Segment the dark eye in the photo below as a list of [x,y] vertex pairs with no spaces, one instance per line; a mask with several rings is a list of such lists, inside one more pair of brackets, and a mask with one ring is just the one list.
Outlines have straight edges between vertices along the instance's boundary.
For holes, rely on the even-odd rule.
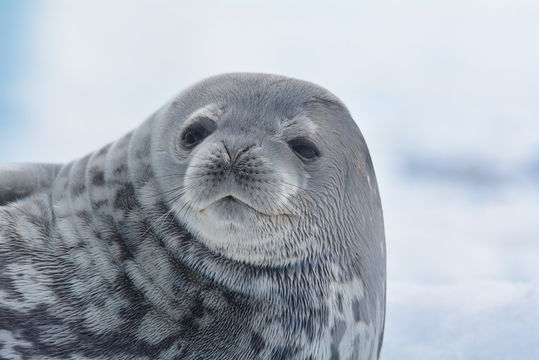
[[289,145],[294,152],[302,158],[308,160],[312,160],[320,156],[320,153],[317,147],[310,141],[306,139],[302,138],[298,138],[293,140],[289,141]]
[[191,149],[200,143],[215,130],[216,126],[215,122],[208,118],[201,118],[189,125],[182,133],[180,138],[180,142],[183,147],[187,149]]

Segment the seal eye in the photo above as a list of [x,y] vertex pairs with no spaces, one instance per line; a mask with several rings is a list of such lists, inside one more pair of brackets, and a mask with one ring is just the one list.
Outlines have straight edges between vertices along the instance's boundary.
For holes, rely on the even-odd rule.
[[192,149],[200,143],[215,130],[216,126],[215,122],[208,118],[201,118],[189,125],[183,132],[180,138],[180,142],[183,147],[187,149]]
[[288,143],[292,150],[301,158],[307,160],[312,160],[320,156],[320,153],[317,147],[310,141],[306,139],[302,138],[298,138],[292,140]]

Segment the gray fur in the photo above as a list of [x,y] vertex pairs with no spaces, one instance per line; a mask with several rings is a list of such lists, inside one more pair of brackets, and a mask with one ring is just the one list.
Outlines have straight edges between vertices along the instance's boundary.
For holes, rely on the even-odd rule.
[[[207,79],[182,92],[130,134],[96,152],[63,166],[50,188],[0,208],[0,359],[378,359],[383,335],[385,307],[385,249],[382,212],[375,176],[366,143],[344,105],[328,91],[308,82],[273,75],[257,74],[228,74]],[[216,130],[190,151],[177,144],[182,131],[201,116],[215,121]],[[308,137],[319,147],[321,156],[313,162],[302,162],[286,143],[295,137]]]
[[42,191],[47,191],[50,187],[52,183],[62,166],[59,164],[34,164],[26,163],[24,164],[0,164],[0,206],[8,203]]

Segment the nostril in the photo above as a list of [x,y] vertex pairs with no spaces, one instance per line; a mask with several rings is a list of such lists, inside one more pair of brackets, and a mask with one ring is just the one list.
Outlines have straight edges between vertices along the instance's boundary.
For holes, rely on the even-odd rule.
[[[229,145],[223,140],[221,142],[230,162],[231,165],[235,165],[234,164],[240,156],[246,153],[250,150],[256,146],[253,144],[246,145],[242,147],[235,147],[233,148]],[[234,148],[239,150],[234,151]]]
[[255,146],[251,144],[246,146],[238,152],[238,155],[245,153],[254,147]]
[[232,161],[232,157],[230,152],[228,148],[226,143],[223,140],[222,142],[223,146],[227,154],[230,161]]

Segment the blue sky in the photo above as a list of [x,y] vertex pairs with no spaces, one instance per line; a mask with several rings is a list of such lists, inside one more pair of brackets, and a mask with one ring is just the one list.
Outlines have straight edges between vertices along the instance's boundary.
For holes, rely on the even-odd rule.
[[[24,72],[27,62],[28,54],[25,50],[25,42],[28,37],[25,30],[28,21],[27,17],[29,9],[26,1],[0,1],[0,54],[0,97],[0,134],[0,140],[0,154],[6,154],[8,150],[7,144],[12,142],[8,139],[13,137],[15,133],[20,134],[19,132],[23,124],[25,111],[17,102],[17,98],[12,96],[12,88],[18,84],[24,76]],[[9,160],[1,155],[0,160]]]
[[383,360],[452,360],[539,359],[539,180],[539,49],[534,36],[539,33],[539,2],[528,0],[463,0],[427,2],[419,0],[343,1],[204,1],[196,2],[144,1],[89,1],[45,0],[38,2],[0,1],[0,162],[34,161],[65,162],[94,150],[128,132],[183,87],[212,74],[235,71],[275,72],[312,81],[330,89],[347,104],[368,142],[376,168],[385,212],[388,252],[388,314]]

